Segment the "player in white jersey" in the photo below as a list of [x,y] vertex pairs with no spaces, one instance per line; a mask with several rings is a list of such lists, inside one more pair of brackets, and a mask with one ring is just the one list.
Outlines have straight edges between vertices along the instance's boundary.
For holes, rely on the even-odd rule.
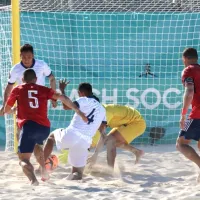
[[[106,123],[106,113],[104,107],[99,103],[97,98],[92,94],[92,86],[88,83],[81,83],[78,88],[78,92],[80,97],[74,102],[85,115],[88,119],[88,123],[84,122],[77,114],[74,114],[73,118],[69,126],[65,129],[57,129],[51,133],[45,145],[44,150],[44,159],[46,160],[52,152],[54,143],[56,143],[57,149],[61,150],[64,149],[69,149],[68,161],[72,166],[72,173],[68,177],[68,179],[73,180],[78,180],[82,179],[83,170],[86,164],[88,155],[88,149],[92,142],[92,138],[95,134],[98,129],[102,132],[101,128],[103,123]],[[64,89],[62,91],[62,83],[60,83],[60,88],[63,95],[64,93]],[[68,110],[69,108],[63,105],[64,109]],[[64,81],[64,88],[66,85]]]
[[[34,59],[34,54],[33,47],[29,44],[25,44],[20,48],[20,52],[21,62],[15,65],[11,68],[10,74],[6,88],[4,94],[4,98],[3,105],[0,111],[0,115],[3,115],[3,112],[5,104],[10,93],[13,88],[15,83],[20,84],[22,84],[22,79],[24,71],[28,68],[32,68],[36,72],[37,80],[37,84],[45,86],[45,78],[48,77],[50,82],[50,85],[53,90],[56,90],[56,84],[55,77],[54,77],[50,68],[44,61],[40,60]],[[56,107],[56,101],[52,101],[53,108],[54,107]]]

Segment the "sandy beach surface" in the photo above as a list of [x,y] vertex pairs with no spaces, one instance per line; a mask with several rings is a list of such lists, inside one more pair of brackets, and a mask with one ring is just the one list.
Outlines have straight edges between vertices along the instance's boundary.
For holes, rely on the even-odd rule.
[[[83,180],[79,181],[69,181],[65,179],[70,171],[70,165],[65,166],[61,165],[51,174],[51,179],[47,182],[40,181],[40,177],[38,176],[40,184],[39,186],[30,186],[28,179],[24,176],[18,163],[17,157],[14,153],[8,152],[0,151],[0,199],[5,200],[13,200],[18,199],[27,200],[47,200],[51,199],[64,200],[127,200],[148,200],[152,199],[157,200],[187,200],[200,199],[200,184],[197,184],[196,179],[199,172],[196,166],[183,157],[180,153],[176,151],[174,145],[160,145],[155,147],[149,146],[140,147],[146,151],[146,153],[138,165],[134,165],[134,156],[130,153],[119,150],[118,151],[114,175],[110,174],[106,164],[106,152],[102,151],[100,155],[96,166],[91,174],[85,174]],[[33,163],[35,163],[34,158],[33,159]]]

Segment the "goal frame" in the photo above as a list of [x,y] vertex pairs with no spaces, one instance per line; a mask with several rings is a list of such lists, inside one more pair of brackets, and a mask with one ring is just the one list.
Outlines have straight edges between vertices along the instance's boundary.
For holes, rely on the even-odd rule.
[[[20,11],[19,7],[20,3],[19,0],[12,0],[11,3],[11,20],[12,40],[12,64],[14,65],[20,62]],[[17,130],[16,119],[16,115],[14,115],[14,134],[14,151],[17,152],[18,141],[17,140]]]

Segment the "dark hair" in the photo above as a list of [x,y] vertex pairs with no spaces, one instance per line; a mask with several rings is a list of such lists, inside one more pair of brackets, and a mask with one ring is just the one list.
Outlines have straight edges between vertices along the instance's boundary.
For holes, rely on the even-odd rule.
[[78,87],[78,91],[83,92],[84,92],[85,95],[88,96],[88,97],[93,95],[92,91],[92,87],[90,83],[82,82],[84,83],[80,83]]
[[186,48],[183,52],[183,57],[190,59],[198,59],[198,54],[196,49],[194,48]]
[[25,70],[23,74],[23,78],[26,83],[31,83],[29,82],[33,81],[36,77],[37,79],[35,71],[32,69],[29,69]]
[[92,96],[96,101],[100,102],[99,98],[92,94]]
[[29,44],[23,44],[25,45],[21,46],[20,51],[20,53],[27,52],[32,52],[30,53],[34,54],[33,48],[34,47]]

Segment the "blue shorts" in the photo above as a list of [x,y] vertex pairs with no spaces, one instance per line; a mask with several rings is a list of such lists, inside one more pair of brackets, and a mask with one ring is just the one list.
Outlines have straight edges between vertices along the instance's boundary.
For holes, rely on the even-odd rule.
[[179,135],[179,137],[184,136],[185,139],[188,140],[194,140],[199,141],[200,139],[200,119],[187,119],[185,123],[185,127],[184,130],[180,130]]
[[50,133],[50,127],[44,126],[37,123],[33,121],[29,120],[23,125],[23,126],[20,132],[19,142],[18,147],[18,152],[21,153],[32,153],[36,144],[43,145],[43,141],[47,139]]

